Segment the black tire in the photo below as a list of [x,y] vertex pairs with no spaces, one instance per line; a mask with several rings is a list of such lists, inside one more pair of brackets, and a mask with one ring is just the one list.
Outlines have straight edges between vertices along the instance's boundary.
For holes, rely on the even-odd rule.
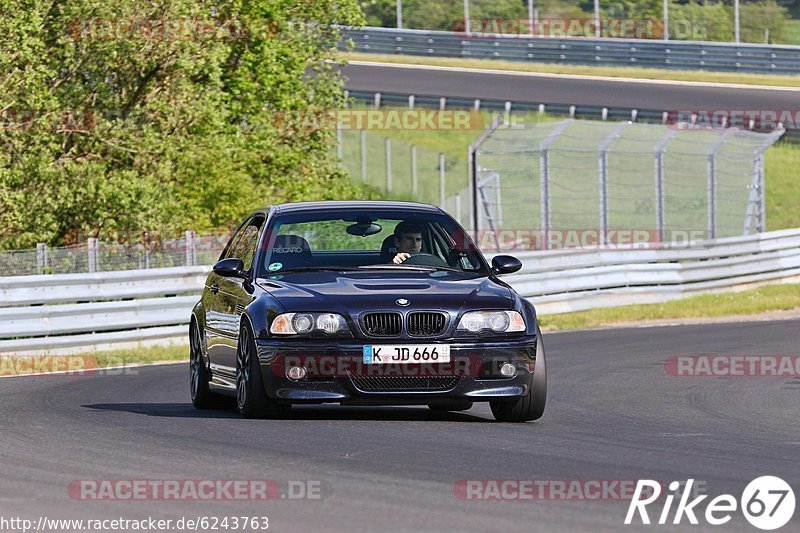
[[547,388],[547,383],[545,359],[545,352],[540,331],[537,324],[537,355],[534,375],[530,389],[524,397],[509,401],[491,401],[490,406],[496,420],[502,422],[520,422],[536,420],[542,417],[546,406]]
[[268,398],[265,391],[253,333],[248,325],[242,325],[237,350],[236,381],[236,397],[238,410],[244,418],[284,418],[290,413],[291,403],[274,400]]
[[436,411],[465,411],[471,409],[473,405],[473,401],[463,400],[453,400],[445,403],[431,404],[427,405],[431,410]]
[[201,334],[196,321],[192,319],[189,330],[190,344],[190,393],[193,406],[198,409],[208,409],[216,406],[218,398],[215,394],[210,391],[209,384],[211,377],[203,356]]

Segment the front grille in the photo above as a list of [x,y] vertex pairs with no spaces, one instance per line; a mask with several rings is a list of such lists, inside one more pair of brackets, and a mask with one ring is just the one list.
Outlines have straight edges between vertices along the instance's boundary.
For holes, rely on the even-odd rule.
[[402,327],[402,316],[398,313],[370,313],[363,316],[362,323],[365,331],[367,335],[379,337],[397,336],[401,333]]
[[450,376],[434,377],[426,376],[404,377],[392,377],[382,376],[378,377],[350,375],[353,383],[359,390],[367,392],[403,392],[446,391],[454,388],[459,380],[459,376]]
[[441,334],[444,330],[446,326],[446,315],[436,312],[413,312],[408,315],[408,334],[411,336],[433,336]]

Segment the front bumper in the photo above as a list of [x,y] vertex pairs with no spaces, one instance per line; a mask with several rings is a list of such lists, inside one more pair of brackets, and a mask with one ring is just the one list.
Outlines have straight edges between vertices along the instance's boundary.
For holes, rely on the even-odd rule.
[[[442,400],[488,401],[498,399],[513,399],[527,394],[532,382],[536,358],[536,338],[532,336],[489,342],[479,342],[462,340],[428,342],[424,344],[446,344],[450,346],[451,364],[363,365],[363,345],[368,344],[400,344],[404,342],[355,342],[348,340],[346,344],[312,340],[294,341],[272,340],[257,340],[257,347],[265,391],[268,397],[294,403],[401,404],[427,404]],[[286,369],[291,366],[304,366],[308,373],[305,379],[295,381],[286,377]],[[513,363],[517,369],[516,374],[510,377],[500,376],[499,369],[503,363]],[[422,344],[417,341],[406,344]]]

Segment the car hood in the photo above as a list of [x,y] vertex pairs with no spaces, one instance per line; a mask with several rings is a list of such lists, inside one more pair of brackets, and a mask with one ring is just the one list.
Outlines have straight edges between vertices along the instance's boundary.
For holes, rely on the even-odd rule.
[[[405,273],[398,275],[394,272],[368,273],[314,272],[289,274],[280,279],[259,279],[258,283],[283,305],[287,311],[306,312],[336,312],[340,314],[356,314],[363,311],[378,310],[446,310],[452,312],[459,312],[471,309],[514,309],[514,301],[511,289],[486,277],[470,278],[460,274],[450,274],[440,277],[433,277],[428,273]],[[409,306],[400,306],[395,302],[402,297],[410,301]]]

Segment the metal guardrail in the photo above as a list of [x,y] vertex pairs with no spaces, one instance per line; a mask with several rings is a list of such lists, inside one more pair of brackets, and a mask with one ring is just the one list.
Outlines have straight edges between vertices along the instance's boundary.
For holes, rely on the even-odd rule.
[[[691,294],[745,287],[771,282],[800,281],[800,228],[744,237],[736,237],[693,243],[689,246],[665,245],[661,249],[568,250],[521,252],[516,254],[524,263],[520,273],[504,277],[518,292],[532,301],[540,313],[547,314],[636,303],[663,302]],[[0,309],[0,353],[64,353],[123,344],[134,345],[151,341],[186,341],[190,311],[202,289],[209,266],[89,274],[53,275],[0,278],[0,293],[5,306]],[[84,298],[92,302],[79,303]]]
[[124,345],[134,346],[151,341],[186,342],[188,321],[191,311],[201,292],[210,267],[198,266],[96,273],[3,277],[0,281],[0,353],[57,353]]
[[533,301],[540,313],[551,314],[630,304],[660,303],[698,293],[748,287],[770,282],[800,281],[800,229],[783,230],[751,236],[702,241],[687,247],[646,250],[562,251],[530,252],[517,254],[524,266],[520,272],[507,278],[517,291]]
[[800,47],[795,46],[682,41],[569,38],[533,38],[521,36],[502,36],[495,38],[441,31],[406,30],[372,27],[343,30],[343,38],[353,40],[356,52],[452,57],[585,65],[631,66],[655,68],[704,70],[712,71],[784,74],[788,75],[800,73]]

